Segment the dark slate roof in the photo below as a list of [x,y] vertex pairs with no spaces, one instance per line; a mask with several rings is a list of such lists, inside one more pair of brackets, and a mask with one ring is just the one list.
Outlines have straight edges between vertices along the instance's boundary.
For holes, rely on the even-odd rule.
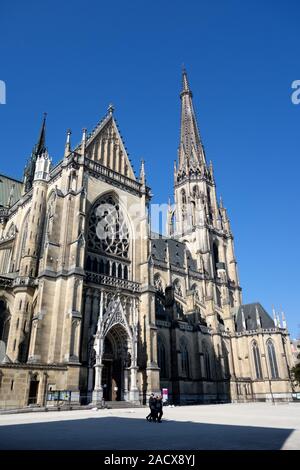
[[13,184],[15,185],[13,195],[10,206],[11,205],[12,205],[16,202],[21,198],[22,190],[23,183],[22,182],[7,176],[0,174],[0,207],[7,207],[7,205],[9,198],[11,189]]
[[180,267],[184,267],[184,254],[186,250],[188,261],[189,269],[197,271],[196,261],[192,258],[191,254],[184,243],[177,241],[177,240],[165,237],[164,236],[152,233],[151,236],[151,253],[155,260],[162,261],[166,261],[167,247],[168,245],[169,251],[170,261],[172,265],[175,265]]
[[245,304],[240,306],[237,311],[236,318],[236,331],[239,332],[243,331],[242,318],[242,311],[243,309],[245,320],[246,326],[246,330],[254,330],[258,329],[257,321],[256,316],[256,308],[257,308],[260,319],[262,329],[275,328],[274,320],[271,317],[262,306],[261,304],[256,302],[257,303]]

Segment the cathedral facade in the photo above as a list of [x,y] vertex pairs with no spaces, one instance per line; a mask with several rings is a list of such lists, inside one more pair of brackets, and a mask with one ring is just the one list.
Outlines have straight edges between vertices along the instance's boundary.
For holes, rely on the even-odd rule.
[[207,163],[196,120],[187,74],[183,70],[180,141],[177,161],[174,167],[174,204],[168,204],[166,235],[152,233],[149,215],[151,192],[146,183],[145,168],[142,161],[139,177],[135,175],[115,119],[113,106],[89,134],[84,129],[80,145],[72,150],[70,130],[67,135],[63,159],[53,167],[46,145],[46,117],[43,122],[39,138],[26,165],[23,182],[0,175],[1,216],[0,249],[0,407],[19,407],[49,404],[51,393],[66,392],[73,403],[96,404],[105,401],[123,400],[135,403],[146,403],[150,393],[158,393],[165,387],[171,403],[207,403],[261,400],[290,400],[292,391],[290,377],[292,360],[289,337],[285,319],[272,318],[259,303],[243,305],[230,221],[222,201],[218,201],[212,164]]

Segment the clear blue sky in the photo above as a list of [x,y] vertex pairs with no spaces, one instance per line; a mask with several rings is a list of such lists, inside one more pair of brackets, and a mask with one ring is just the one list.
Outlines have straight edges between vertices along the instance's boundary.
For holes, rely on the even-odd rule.
[[286,312],[292,338],[299,334],[299,269],[300,265],[299,246],[299,155],[300,107],[291,103],[291,83],[300,78],[299,44],[300,4],[297,0],[284,1],[190,0],[112,1],[14,1],[2,0],[0,22],[0,79],[7,83],[7,105],[0,105],[0,132],[1,172],[21,178],[25,162],[37,137],[43,112],[48,111],[47,144],[54,161],[62,157],[66,129],[71,127],[73,144],[80,140],[82,127],[92,128],[105,113],[110,101],[115,105],[115,113],[135,168],[138,172],[140,159],[145,157],[148,182],[154,194],[153,202],[165,202],[172,192],[173,178],[173,161],[176,157],[179,135],[181,68],[183,62],[188,71],[201,133],[208,159],[213,161],[218,192],[229,212],[233,228],[244,302],[260,301],[270,313],[273,304]]

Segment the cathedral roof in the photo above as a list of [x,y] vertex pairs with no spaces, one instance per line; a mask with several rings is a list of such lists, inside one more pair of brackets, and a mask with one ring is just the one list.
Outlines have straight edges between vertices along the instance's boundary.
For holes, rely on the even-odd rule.
[[[9,204],[11,206],[21,198],[22,190],[23,183],[20,181],[4,175],[0,174],[0,207],[8,207]],[[10,204],[9,202],[10,199]]]
[[167,247],[169,251],[169,260],[172,265],[176,265],[180,267],[184,267],[185,261],[185,251],[187,257],[189,270],[190,269],[197,271],[196,261],[192,257],[190,252],[186,247],[185,243],[177,241],[176,239],[168,238],[164,236],[157,234],[151,233],[151,253],[154,259],[160,261],[167,262]]
[[[109,148],[115,146],[113,145],[118,145],[122,153],[124,160],[124,167],[122,170],[118,170],[121,174],[124,170],[125,166],[127,167],[126,176],[135,181],[136,181],[136,178],[133,166],[129,157],[123,138],[121,134],[116,120],[113,114],[114,109],[112,105],[110,105],[107,113],[103,119],[99,121],[94,129],[87,135],[86,142],[86,151],[88,159],[94,159],[93,155],[96,145],[97,147],[102,139],[106,140],[110,142]],[[75,151],[79,152],[81,148],[82,143],[75,148]],[[111,158],[118,158],[112,155],[112,151],[110,148]],[[118,168],[120,164],[115,162]]]
[[257,316],[257,312],[259,317],[262,329],[276,328],[273,320],[260,303],[256,302],[254,303],[241,305],[237,310],[236,319],[236,331],[241,332],[245,329],[243,326],[243,312],[246,326],[246,330],[256,330],[259,328]]

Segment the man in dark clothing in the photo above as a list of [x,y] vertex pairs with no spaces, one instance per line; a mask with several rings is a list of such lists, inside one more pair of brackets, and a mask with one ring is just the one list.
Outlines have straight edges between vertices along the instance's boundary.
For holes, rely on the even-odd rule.
[[157,422],[161,423],[162,415],[163,417],[163,407],[162,396],[160,396],[156,398],[156,406],[157,418]]
[[149,422],[153,420],[154,414],[153,416],[153,411],[155,407],[155,398],[153,392],[150,396],[149,400],[149,404],[150,412],[146,418]]
[[153,399],[151,403],[151,421],[156,422],[157,422],[157,410],[156,405],[157,401],[157,397],[154,397],[154,395],[153,395]]

